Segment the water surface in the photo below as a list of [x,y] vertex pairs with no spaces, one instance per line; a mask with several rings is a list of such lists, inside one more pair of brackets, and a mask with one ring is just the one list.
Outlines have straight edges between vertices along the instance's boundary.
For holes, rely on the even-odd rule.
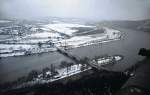
[[[121,71],[122,71],[127,68],[134,64],[138,61],[139,61],[144,58],[137,55],[140,48],[150,48],[150,33],[139,31],[132,30],[128,29],[121,28],[117,28],[115,29],[119,30],[125,34],[125,37],[120,41],[115,41],[102,44],[89,46],[83,47],[78,48],[67,51],[74,55],[80,57],[80,58],[85,57],[93,58],[94,56],[105,55],[103,54],[114,55],[123,55],[124,57],[124,59],[120,62],[112,67],[112,70]],[[0,76],[1,83],[8,81],[11,81],[16,79],[19,77],[27,75],[31,70],[40,70],[44,68],[45,67],[50,66],[50,64],[59,65],[59,64],[62,60],[69,61],[69,59],[68,59],[56,52],[52,52],[54,53],[44,53],[46,54],[28,56],[12,57],[4,58],[0,59]]]

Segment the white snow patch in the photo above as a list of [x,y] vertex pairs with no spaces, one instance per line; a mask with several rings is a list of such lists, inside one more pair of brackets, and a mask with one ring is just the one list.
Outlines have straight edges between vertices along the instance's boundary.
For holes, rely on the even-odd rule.
[[80,27],[96,27],[94,26],[89,26],[77,24],[66,24],[68,23],[64,24],[66,23],[62,24],[58,23],[60,24],[50,24],[43,26],[50,29],[51,29],[55,31],[69,35],[72,35],[73,33],[78,31],[79,30],[72,29],[70,28],[77,27],[75,28]]
[[29,37],[33,37],[38,38],[42,38],[55,37],[61,37],[60,34],[56,33],[48,32],[39,32],[41,33],[36,33],[29,35],[26,36]]
[[25,43],[23,44],[30,43],[36,43],[49,41],[48,37],[47,39],[30,39],[18,41],[18,43]]
[[35,47],[34,45],[26,45],[12,44],[0,44],[0,49],[10,50],[14,50],[27,49]]
[[0,23],[8,23],[13,21],[5,20],[0,20]]

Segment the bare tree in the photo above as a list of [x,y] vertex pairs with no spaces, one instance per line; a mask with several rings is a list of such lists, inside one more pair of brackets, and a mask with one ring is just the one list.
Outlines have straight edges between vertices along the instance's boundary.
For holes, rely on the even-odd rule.
[[42,47],[42,43],[40,42],[38,42],[38,47],[41,48]]

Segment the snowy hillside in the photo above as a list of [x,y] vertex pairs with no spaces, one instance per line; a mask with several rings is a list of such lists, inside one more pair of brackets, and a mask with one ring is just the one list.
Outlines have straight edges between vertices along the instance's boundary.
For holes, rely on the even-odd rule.
[[23,23],[13,22],[14,23],[13,25],[11,24],[4,27],[0,27],[0,57],[16,56],[25,55],[31,55],[31,54],[47,52],[54,51],[56,50],[56,47],[68,49],[84,46],[95,44],[117,40],[121,38],[121,32],[116,30],[107,28],[105,27],[97,28],[96,25],[92,25],[76,24],[62,22],[50,23],[45,23],[31,24]]

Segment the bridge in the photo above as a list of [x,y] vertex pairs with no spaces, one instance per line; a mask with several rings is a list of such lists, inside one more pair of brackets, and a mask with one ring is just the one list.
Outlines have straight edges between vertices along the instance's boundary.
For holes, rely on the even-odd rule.
[[75,62],[77,64],[85,64],[93,68],[94,69],[98,70],[102,70],[111,71],[110,69],[100,66],[95,65],[93,62],[82,63],[79,58],[76,57],[70,54],[64,50],[63,50],[59,48],[57,48],[57,52],[61,54]]

